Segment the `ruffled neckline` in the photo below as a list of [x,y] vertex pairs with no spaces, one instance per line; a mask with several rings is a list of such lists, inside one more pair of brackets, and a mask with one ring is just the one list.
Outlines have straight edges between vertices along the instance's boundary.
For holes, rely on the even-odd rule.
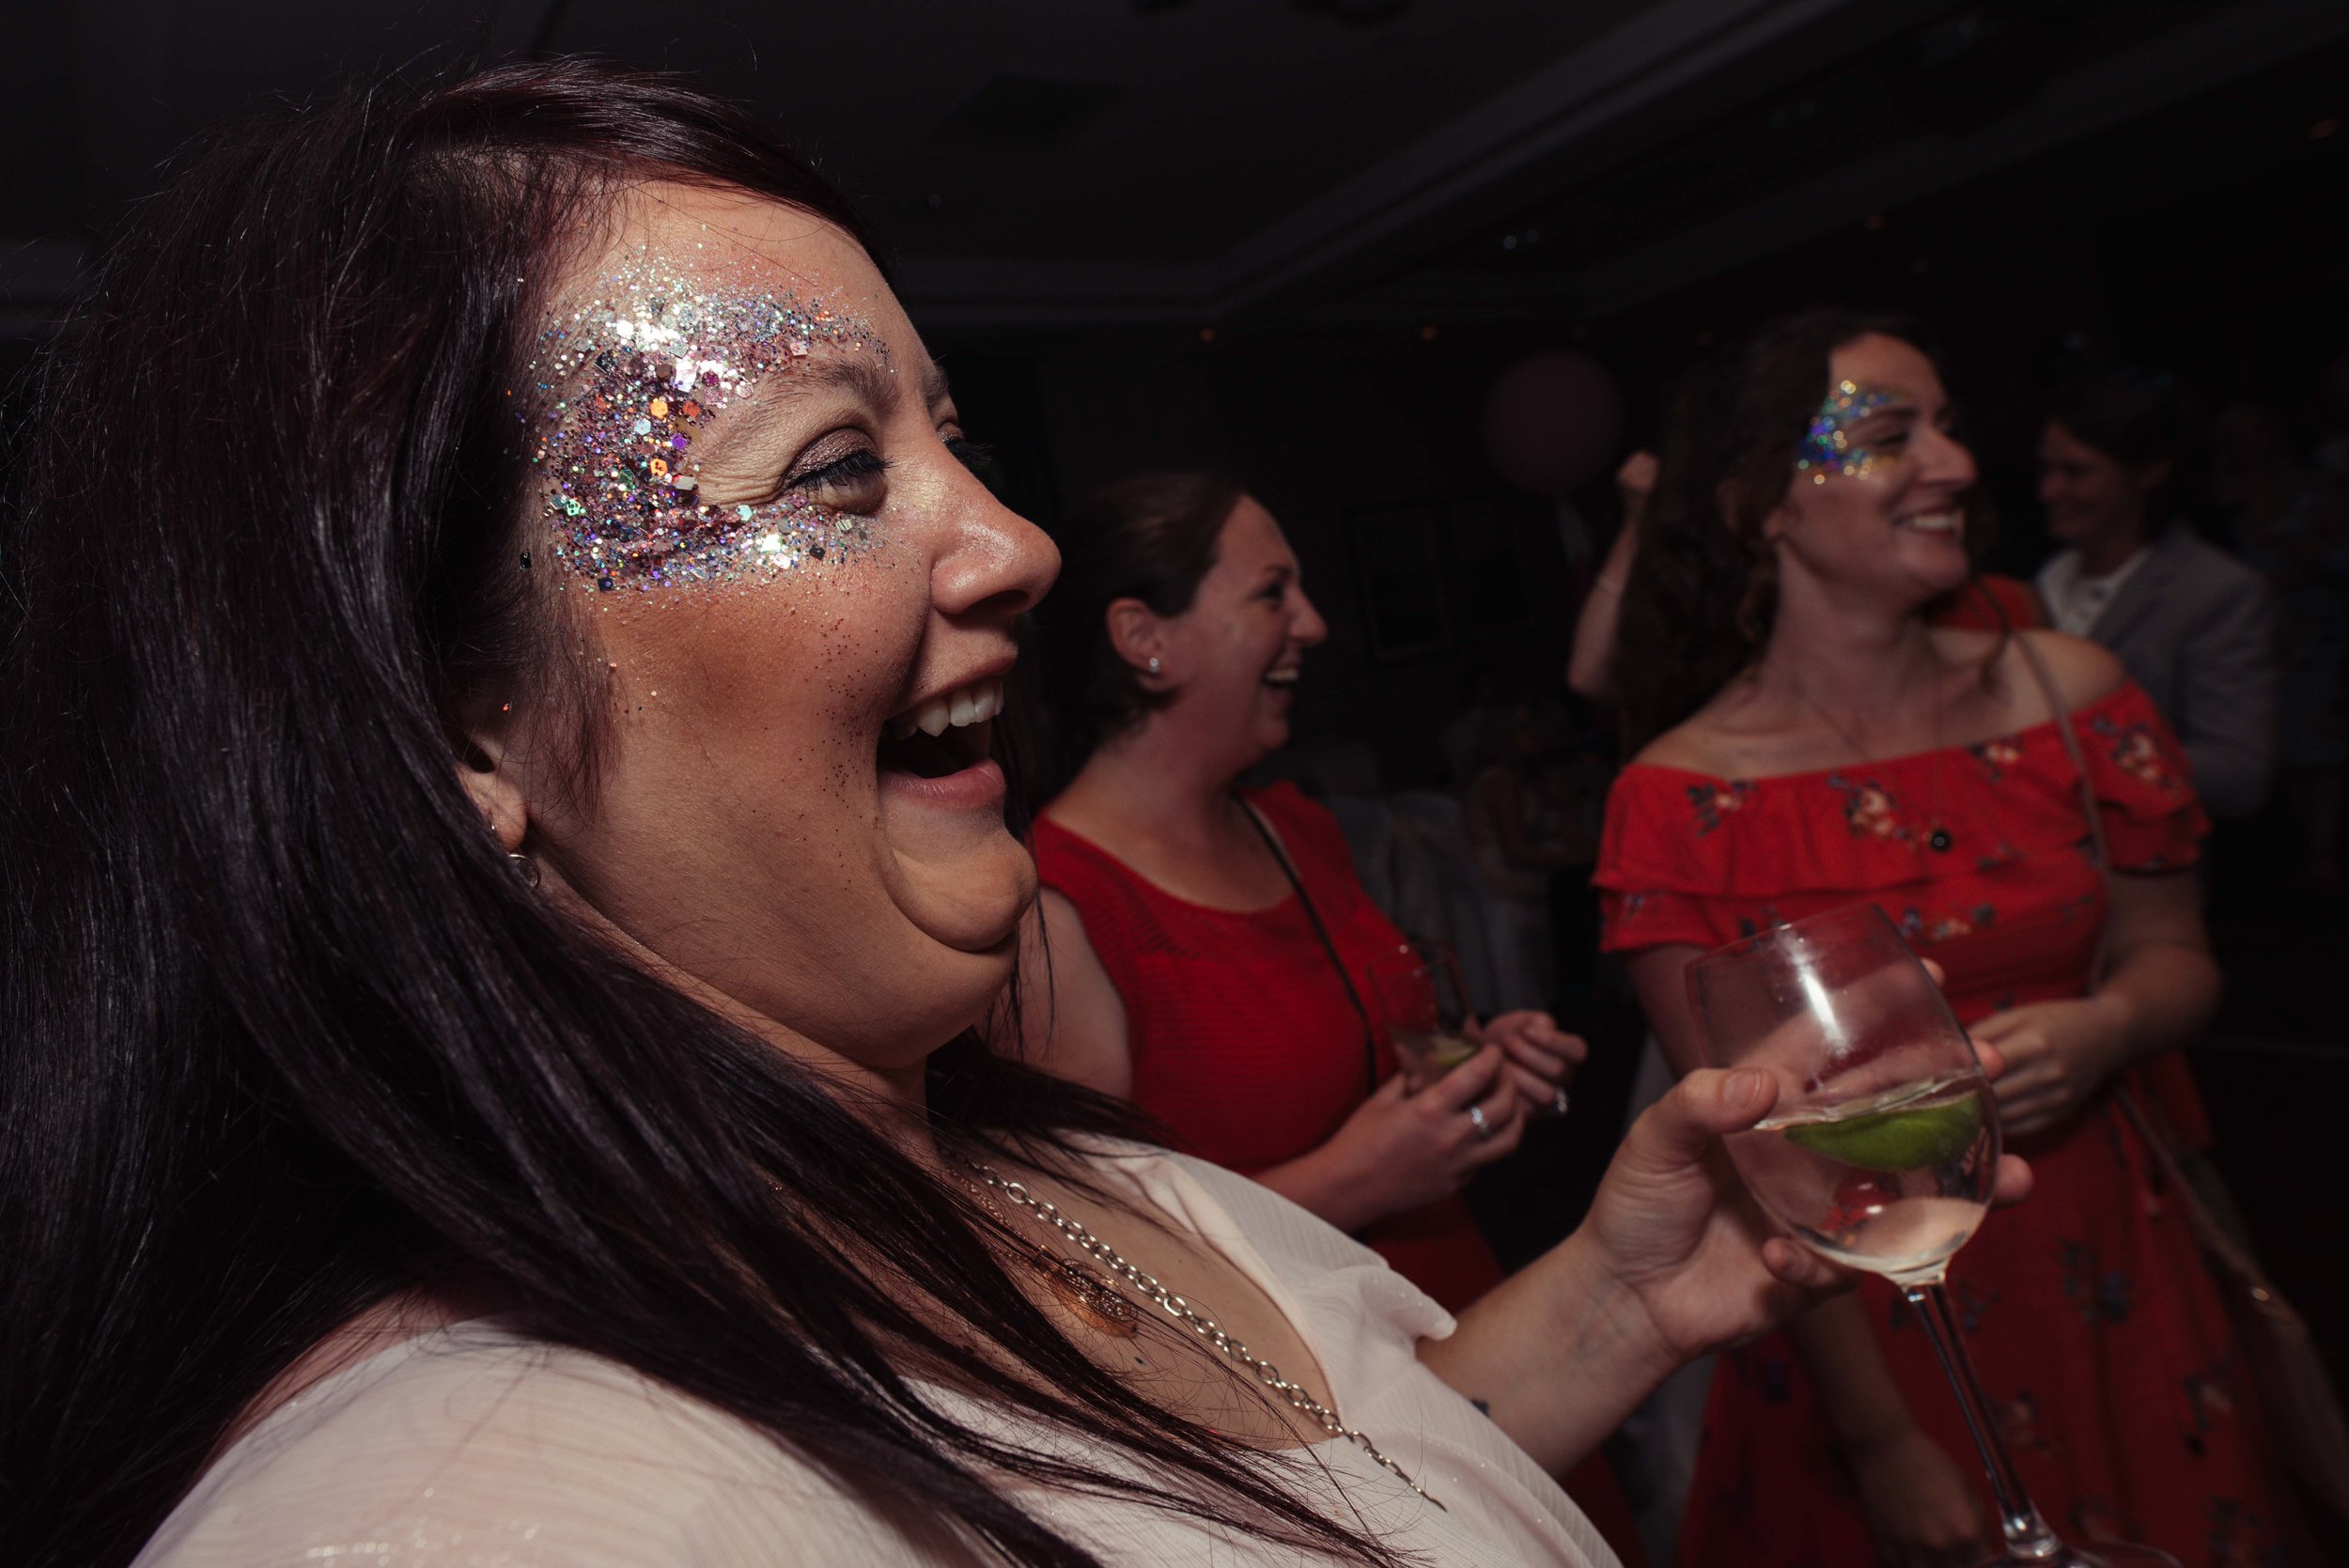
[[[2004,745],[2014,745],[2057,729],[2058,720],[2051,718],[2024,728],[1881,758],[1865,757],[1812,769],[1760,775],[1735,775],[1662,764],[1634,763],[1624,768],[1625,775],[1648,773],[1686,778],[1750,788],[1769,784],[1793,784],[1862,772],[1914,768],[1956,753],[1970,753]],[[2073,711],[2066,717],[2076,730],[2108,715],[2108,710],[2130,707],[2146,700],[2133,682],[2124,681],[2108,693]],[[2059,753],[2068,757],[2059,741]]]

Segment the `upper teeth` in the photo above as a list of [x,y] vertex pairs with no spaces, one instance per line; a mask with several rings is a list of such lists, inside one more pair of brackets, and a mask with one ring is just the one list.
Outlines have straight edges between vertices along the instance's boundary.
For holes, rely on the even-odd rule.
[[891,738],[901,738],[918,729],[934,737],[949,727],[961,727],[988,721],[999,714],[1003,706],[1003,685],[1000,679],[974,683],[929,700],[890,721],[888,729]]
[[1299,678],[1300,672],[1294,667],[1270,671],[1263,677],[1266,682],[1276,684],[1295,684]]
[[1960,515],[1954,511],[1942,511],[1930,514],[1916,515],[1904,520],[1906,525],[1912,528],[1929,531],[1945,531],[1957,529],[1960,524]]

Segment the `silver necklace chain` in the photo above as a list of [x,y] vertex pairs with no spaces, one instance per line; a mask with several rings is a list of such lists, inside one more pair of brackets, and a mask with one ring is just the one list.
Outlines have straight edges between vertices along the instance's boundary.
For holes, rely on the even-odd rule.
[[1182,1296],[1169,1290],[1153,1276],[1133,1265],[1048,1200],[1035,1196],[1021,1183],[1005,1178],[983,1162],[966,1161],[970,1170],[988,1188],[1051,1228],[1115,1277],[1123,1281],[1176,1321],[1248,1372],[1261,1386],[1313,1421],[1330,1436],[1353,1442],[1375,1463],[1439,1510],[1445,1506],[1386,1455],[1361,1431],[1345,1425],[1333,1411],[1312,1397],[1301,1386],[1283,1376],[1275,1366],[1254,1356],[1248,1347]]
[[[1947,852],[1953,839],[1943,823],[1942,810],[1941,700],[1937,688],[1932,702],[1932,749],[1933,809],[1928,823],[1926,845],[1937,852]],[[1879,766],[1879,759],[1844,728],[1826,706],[1815,700],[1792,671],[1781,670],[1781,676],[1799,701],[1811,709],[1843,743],[1849,747],[1861,763],[1872,768]]]

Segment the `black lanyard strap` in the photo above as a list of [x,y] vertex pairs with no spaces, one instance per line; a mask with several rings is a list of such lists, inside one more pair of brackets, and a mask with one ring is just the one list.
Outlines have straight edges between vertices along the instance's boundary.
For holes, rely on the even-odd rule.
[[1367,1010],[1350,974],[1288,854],[1258,811],[1235,789],[1231,798],[1242,810],[1283,872],[1321,945],[1337,974],[1363,1031],[1366,1091],[1375,1094],[1378,1080],[1376,1033]]

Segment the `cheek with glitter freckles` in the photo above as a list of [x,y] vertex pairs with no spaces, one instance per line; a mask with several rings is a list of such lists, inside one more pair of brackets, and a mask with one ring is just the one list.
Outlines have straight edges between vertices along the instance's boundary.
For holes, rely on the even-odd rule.
[[887,348],[863,321],[823,305],[752,290],[712,292],[650,263],[633,263],[599,278],[595,298],[548,325],[533,366],[541,410],[532,458],[542,474],[542,507],[559,568],[600,592],[763,582],[818,564],[851,561],[878,550],[871,520],[789,494],[754,504],[708,505],[700,498],[696,442],[707,438],[711,421],[764,380],[805,365],[812,352],[868,354],[888,367]]
[[1894,395],[1874,391],[1848,380],[1840,381],[1813,415],[1797,455],[1796,473],[1808,475],[1814,484],[1825,484],[1830,475],[1860,476],[1869,473],[1882,460],[1879,454],[1851,442],[1850,429],[1868,417],[1900,402]]

